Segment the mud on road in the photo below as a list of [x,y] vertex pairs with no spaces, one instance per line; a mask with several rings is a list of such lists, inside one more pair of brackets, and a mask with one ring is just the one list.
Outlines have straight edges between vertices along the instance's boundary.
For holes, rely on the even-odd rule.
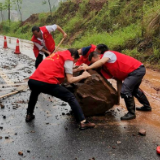
[[[145,92],[151,104],[153,111],[151,112],[136,112],[137,117],[135,120],[127,121],[120,121],[120,117],[126,112],[126,109],[123,101],[121,98],[121,104],[112,108],[106,115],[100,116],[90,117],[89,120],[96,123],[96,128],[91,130],[81,131],[78,130],[78,125],[75,120],[70,114],[70,107],[65,103],[51,96],[42,94],[40,95],[37,103],[35,112],[36,118],[32,123],[25,123],[25,117],[27,105],[30,93],[29,89],[26,91],[0,100],[0,160],[49,160],[87,160],[91,159],[102,160],[159,160],[160,158],[156,153],[156,149],[157,145],[160,145],[160,103],[160,73],[149,69],[147,69],[147,73],[143,80],[141,87]],[[27,86],[27,82],[23,79],[30,76],[35,69],[34,66],[34,61],[24,54],[16,55],[9,49],[5,50],[1,49],[0,52],[0,95],[2,95],[10,92],[16,90],[16,87],[22,84]],[[146,136],[142,136],[138,134],[140,129],[144,129],[146,132]],[[115,86],[116,84],[114,80],[109,81]],[[137,106],[141,104],[136,101]]]

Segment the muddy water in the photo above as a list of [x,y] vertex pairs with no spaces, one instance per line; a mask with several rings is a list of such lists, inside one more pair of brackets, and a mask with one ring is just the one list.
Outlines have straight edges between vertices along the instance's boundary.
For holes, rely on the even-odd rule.
[[[143,127],[143,125],[147,126],[146,125],[150,126],[155,127],[160,131],[160,89],[160,73],[156,71],[149,69],[148,68],[146,74],[144,77],[140,87],[145,93],[150,103],[152,108],[152,112],[144,112],[136,111],[136,116],[137,116],[135,120],[127,121],[120,121],[120,117],[122,116],[127,112],[124,101],[122,98],[120,101],[120,105],[114,107],[109,114],[105,118],[101,117],[102,119],[107,121],[107,124],[112,125],[124,126],[129,125],[137,125],[141,124]],[[113,85],[116,89],[116,81],[114,80],[109,80]],[[135,98],[136,106],[141,106],[141,105]],[[97,119],[96,117],[93,118]],[[107,117],[109,118],[106,118]]]

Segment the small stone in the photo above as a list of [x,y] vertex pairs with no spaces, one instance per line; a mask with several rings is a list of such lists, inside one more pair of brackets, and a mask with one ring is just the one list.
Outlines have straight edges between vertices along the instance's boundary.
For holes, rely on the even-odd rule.
[[116,147],[114,146],[112,146],[112,149],[116,149]]
[[30,153],[30,150],[27,150],[27,153]]
[[23,152],[21,151],[19,151],[18,154],[22,156],[23,156]]
[[65,113],[62,113],[62,115],[65,115]]
[[9,139],[9,136],[5,136],[5,139]]
[[121,141],[117,141],[117,144],[121,144]]
[[0,127],[1,131],[3,128],[4,127]]
[[68,116],[72,115],[68,112],[68,113],[65,114]]
[[6,119],[6,116],[3,116],[3,119]]
[[140,134],[138,135],[145,136],[146,136],[146,131],[144,129],[140,129],[138,133]]
[[17,106],[13,106],[13,109],[17,109],[18,107]]
[[68,130],[67,126],[65,129],[66,130]]
[[1,109],[4,109],[6,107],[4,105],[0,104]]
[[31,131],[30,133],[35,133],[35,131]]
[[2,139],[2,136],[0,136],[0,139]]
[[67,104],[63,102],[62,102],[61,106],[66,106]]

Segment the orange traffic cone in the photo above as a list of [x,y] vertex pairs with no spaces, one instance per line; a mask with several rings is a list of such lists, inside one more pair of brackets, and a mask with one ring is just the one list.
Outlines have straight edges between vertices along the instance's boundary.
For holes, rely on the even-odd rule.
[[7,44],[7,40],[5,35],[4,38],[4,44],[3,48],[8,48]]
[[19,44],[19,40],[17,38],[16,48],[14,53],[16,54],[20,54]]

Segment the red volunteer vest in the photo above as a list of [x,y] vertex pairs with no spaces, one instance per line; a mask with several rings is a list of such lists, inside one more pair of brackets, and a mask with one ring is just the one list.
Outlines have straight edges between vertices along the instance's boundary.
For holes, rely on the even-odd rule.
[[[40,28],[40,29],[43,33],[43,37],[45,44],[46,47],[48,51],[52,53],[54,51],[55,47],[55,42],[52,36],[48,31],[45,26],[41,27]],[[39,53],[39,50],[38,49],[34,44],[33,51],[35,55],[35,57],[37,57]],[[35,42],[41,45],[42,45],[40,41],[33,35],[31,41]]]
[[[114,63],[105,63],[102,67],[101,72],[102,74],[106,79],[113,78],[120,80],[124,80],[128,75],[130,73],[140,67],[141,64],[142,66],[142,63],[141,62],[137,60],[132,57],[126,55],[115,51],[110,51],[112,52],[116,55],[117,59]],[[106,73],[109,72],[109,74]],[[101,59],[103,56],[102,54],[102,56]]]
[[96,46],[92,44],[91,43],[91,47],[87,54],[85,56],[81,56],[76,63],[76,66],[80,66],[83,62],[84,63],[88,65],[90,64],[90,60],[89,62],[88,58],[91,52],[93,52],[96,48]]
[[65,77],[65,75],[64,64],[66,60],[70,60],[73,61],[73,57],[72,59],[71,54],[67,49],[66,51],[62,51],[54,53],[51,55],[47,57],[43,60],[35,71],[30,78],[31,79],[39,81],[44,82],[51,84],[61,84],[63,81]]

